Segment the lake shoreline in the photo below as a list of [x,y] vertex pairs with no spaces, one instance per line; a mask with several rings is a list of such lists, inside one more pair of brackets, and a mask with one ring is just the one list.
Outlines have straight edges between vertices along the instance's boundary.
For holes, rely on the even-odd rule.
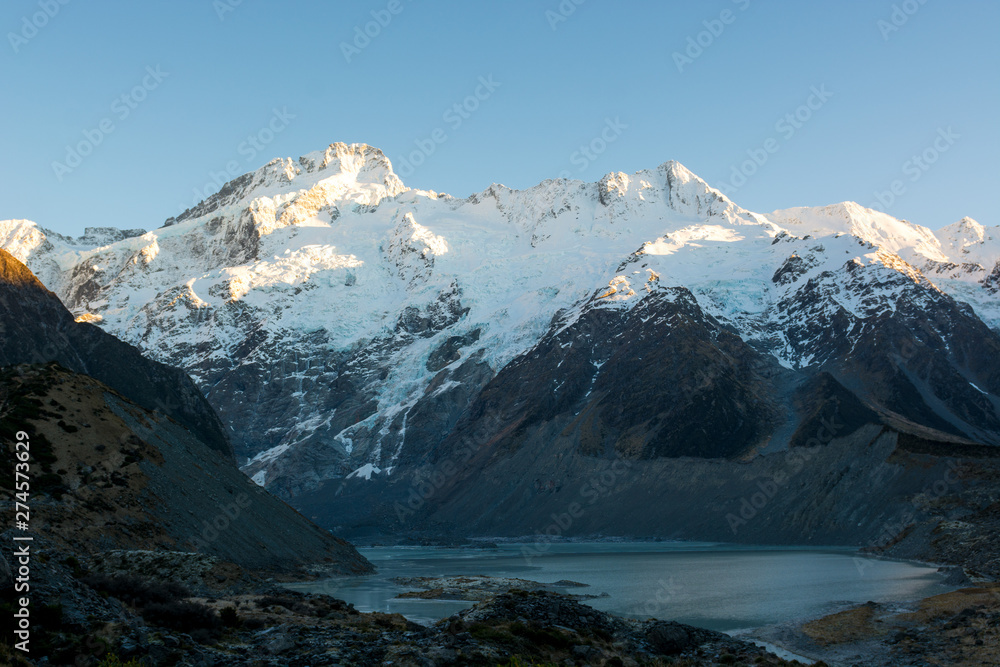
[[463,538],[426,539],[406,536],[394,541],[351,538],[351,542],[357,549],[392,548],[488,549],[501,545],[518,545],[541,548],[551,545],[613,544],[670,544],[722,546],[735,550],[825,550],[851,552],[864,559],[907,563],[939,568],[962,568],[959,564],[924,559],[917,557],[896,556],[872,550],[870,546],[831,544],[808,545],[775,543],[743,543],[655,537],[611,536],[606,535],[584,536],[544,536],[543,540],[537,535],[516,536],[474,536]]
[[[470,577],[518,578],[548,584],[567,579],[589,583],[593,588],[579,591],[594,596],[597,608],[631,618],[662,617],[670,608],[675,620],[719,631],[768,625],[772,621],[758,612],[756,607],[776,608],[779,621],[825,612],[836,602],[907,597],[914,598],[951,590],[946,575],[933,566],[905,559],[866,558],[853,547],[754,546],[688,541],[573,541],[555,542],[542,551],[520,542],[480,542],[475,545],[415,545],[360,548],[378,569],[378,574],[347,580],[331,581],[328,590],[308,583],[302,586],[348,599],[361,608],[407,613],[419,622],[431,622],[454,611],[451,607],[434,616],[431,605],[404,606],[396,596],[405,592],[412,599],[433,598],[428,592],[405,591],[391,582],[395,579]],[[738,599],[731,611],[718,601],[719,617],[704,624],[696,619],[715,610],[702,608],[698,594],[717,598],[730,587]],[[797,569],[793,585],[786,580],[785,568]],[[801,588],[815,594],[820,603],[805,600]],[[827,585],[828,569],[833,568],[836,583]],[[607,568],[623,572],[614,576],[600,573]],[[441,597],[456,599],[454,591]]]
[[762,645],[773,646],[793,654],[832,665],[847,664],[875,667],[898,667],[914,664],[1000,664],[1000,584],[991,581],[975,583],[949,592],[920,599],[850,605],[839,611],[819,617],[805,618],[737,633],[737,637],[759,641]]
[[[900,615],[919,613],[928,606],[937,607],[945,600],[944,615],[969,595],[960,591],[991,585],[992,580],[983,577],[971,582],[960,567],[910,558],[900,558],[851,546],[753,545],[655,539],[638,540],[614,537],[596,539],[577,538],[552,540],[545,552],[550,555],[583,546],[593,546],[601,553],[618,553],[616,547],[633,547],[631,553],[644,553],[644,548],[657,547],[656,553],[677,553],[697,558],[699,553],[792,555],[801,552],[825,552],[850,558],[862,576],[876,563],[891,563],[936,570],[939,589],[931,595],[919,594],[880,598],[878,603],[864,602],[864,596],[845,600],[827,609],[786,619],[778,623],[764,623],[723,631],[738,639],[759,642],[769,651],[787,660],[806,659],[838,664],[848,658],[866,664],[890,667],[909,663],[903,651],[936,651],[953,656],[955,651],[970,650],[953,637],[948,618],[939,615],[932,618],[921,636],[910,637],[907,617],[899,620]],[[453,554],[464,559],[475,553],[486,557],[504,552],[517,555],[521,547],[538,547],[537,543],[518,541],[514,538],[477,537],[461,544],[418,545],[414,544],[389,547],[361,547],[362,551],[387,552],[409,557],[417,553],[430,556]],[[871,620],[870,637],[865,637],[863,628],[852,635],[836,628],[856,616]],[[651,618],[677,620],[687,625],[706,628],[697,622],[670,613],[668,605]],[[624,619],[642,618],[605,608],[602,612]],[[878,627],[882,622],[897,628],[891,635],[879,634]],[[524,575],[528,579],[547,579],[540,569],[535,576]],[[388,564],[374,557],[375,564],[380,570]],[[997,611],[1000,611],[1000,588],[996,588]],[[588,593],[601,593],[599,586],[586,589]],[[433,595],[414,595],[422,600]],[[583,600],[590,605],[601,600]],[[434,590],[430,582],[424,589]]]

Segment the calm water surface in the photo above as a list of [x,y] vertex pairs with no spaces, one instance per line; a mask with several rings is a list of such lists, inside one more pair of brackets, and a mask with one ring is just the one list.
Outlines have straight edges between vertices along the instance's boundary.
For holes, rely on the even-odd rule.
[[597,609],[638,618],[653,616],[722,631],[752,628],[826,613],[848,603],[910,600],[952,590],[942,584],[935,568],[912,563],[863,559],[849,549],[771,548],[701,543],[578,543],[549,545],[540,556],[533,545],[503,544],[495,548],[377,547],[358,550],[379,568],[375,575],[295,585],[296,589],[330,594],[354,604],[361,611],[398,612],[419,623],[430,623],[472,605],[463,601],[394,599],[404,588],[389,581],[396,576],[486,575],[524,578],[548,584],[565,579],[588,584],[587,588],[571,588],[566,592],[608,596],[584,601]]

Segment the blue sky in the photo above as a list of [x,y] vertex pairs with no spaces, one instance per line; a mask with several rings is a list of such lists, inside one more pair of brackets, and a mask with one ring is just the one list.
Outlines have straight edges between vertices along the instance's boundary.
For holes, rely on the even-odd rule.
[[384,149],[408,185],[466,196],[496,181],[519,189],[559,175],[595,181],[609,171],[633,172],[674,158],[752,211],[854,200],[936,229],[968,214],[986,225],[1000,224],[995,203],[1000,147],[1000,3],[968,0],[793,2],[717,0],[696,3],[583,1],[427,2],[404,0],[348,2],[229,0],[120,1],[10,0],[0,5],[0,73],[4,94],[0,218],[28,218],[62,233],[79,234],[88,225],[155,228],[227,178],[256,168],[274,157],[298,156],[337,141],[369,143]]

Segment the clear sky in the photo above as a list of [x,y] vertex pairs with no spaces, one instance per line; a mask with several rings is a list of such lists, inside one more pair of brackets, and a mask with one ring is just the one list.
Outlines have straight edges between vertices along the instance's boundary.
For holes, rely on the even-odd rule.
[[80,234],[85,226],[156,227],[232,176],[257,168],[274,157],[296,157],[336,141],[368,143],[384,149],[407,185],[465,196],[499,182],[520,189],[559,175],[595,181],[609,171],[633,172],[675,159],[753,211],[854,200],[935,229],[967,216],[995,226],[1000,134],[1000,3],[986,0],[845,0],[822,2],[743,0],[616,2],[608,0],[510,0],[499,2],[198,0],[147,1],[7,0],[0,5],[3,136],[0,166],[0,218],[27,218],[66,234]]

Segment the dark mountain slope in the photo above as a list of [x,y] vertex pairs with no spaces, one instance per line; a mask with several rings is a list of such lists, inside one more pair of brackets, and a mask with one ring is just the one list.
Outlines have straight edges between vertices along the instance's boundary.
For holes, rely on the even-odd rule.
[[[971,314],[925,284],[909,281],[892,313],[864,318],[844,311],[836,318],[847,331],[824,332],[813,348],[824,362],[804,369],[786,369],[705,314],[686,288],[657,288],[630,309],[594,296],[576,312],[559,316],[538,345],[503,368],[471,402],[450,433],[432,445],[424,459],[403,459],[390,477],[352,478],[295,500],[307,515],[348,535],[390,539],[399,532],[436,538],[445,535],[634,535],[762,543],[875,545],[884,542],[888,526],[930,525],[968,510],[985,491],[981,485],[1000,450],[994,444],[992,398],[973,386],[988,387],[1000,361],[989,357],[998,337]],[[914,499],[947,476],[946,493],[959,499],[945,511]],[[821,290],[811,308],[834,312]],[[967,476],[949,474],[959,464]]]
[[232,459],[232,447],[216,414],[184,371],[145,358],[138,350],[93,325],[76,321],[55,294],[46,289],[30,270],[6,251],[0,250],[0,366],[56,361],[65,368],[97,379],[147,410],[158,410],[189,429],[202,443]]
[[[552,441],[566,439],[578,445],[580,453],[591,456],[619,456],[632,459],[689,456],[736,458],[764,442],[775,423],[782,418],[769,377],[782,373],[777,363],[752,348],[702,312],[691,293],[684,288],[660,289],[632,309],[605,307],[596,297],[573,322],[555,321],[551,331],[536,347],[504,368],[481,392],[429,463],[465,448],[485,446],[503,457],[525,446],[552,446]],[[496,424],[486,443],[478,442],[485,425]]]
[[[16,443],[27,438],[30,443],[31,532],[77,556],[97,556],[112,550],[197,551],[253,571],[294,573],[318,568],[334,573],[357,573],[372,568],[351,546],[306,520],[293,509],[248,479],[237,467],[216,416],[184,372],[144,359],[137,350],[92,326],[75,322],[59,301],[20,263],[0,250],[0,303],[4,310],[0,375],[0,426],[2,465],[0,496],[4,504],[13,504]],[[21,359],[49,361],[45,363],[13,363]]]
[[0,481],[0,496],[5,504],[13,504],[14,445],[27,433],[32,465],[29,476],[32,512],[30,531],[78,557],[96,556],[112,550],[198,551],[253,571],[297,573],[314,569],[346,574],[369,571],[372,567],[349,544],[328,534],[244,476],[234,464],[203,444],[176,421],[135,404],[102,383],[54,364],[10,366],[0,371],[0,416],[4,473]]
[[856,395],[880,411],[896,415],[911,422],[989,444],[1000,445],[1000,337],[977,317],[969,306],[954,300],[901,260],[893,258],[901,270],[849,262],[839,271],[826,271],[814,277],[777,306],[783,317],[797,324],[786,331],[787,344],[803,356],[812,357],[814,367],[830,373]]

